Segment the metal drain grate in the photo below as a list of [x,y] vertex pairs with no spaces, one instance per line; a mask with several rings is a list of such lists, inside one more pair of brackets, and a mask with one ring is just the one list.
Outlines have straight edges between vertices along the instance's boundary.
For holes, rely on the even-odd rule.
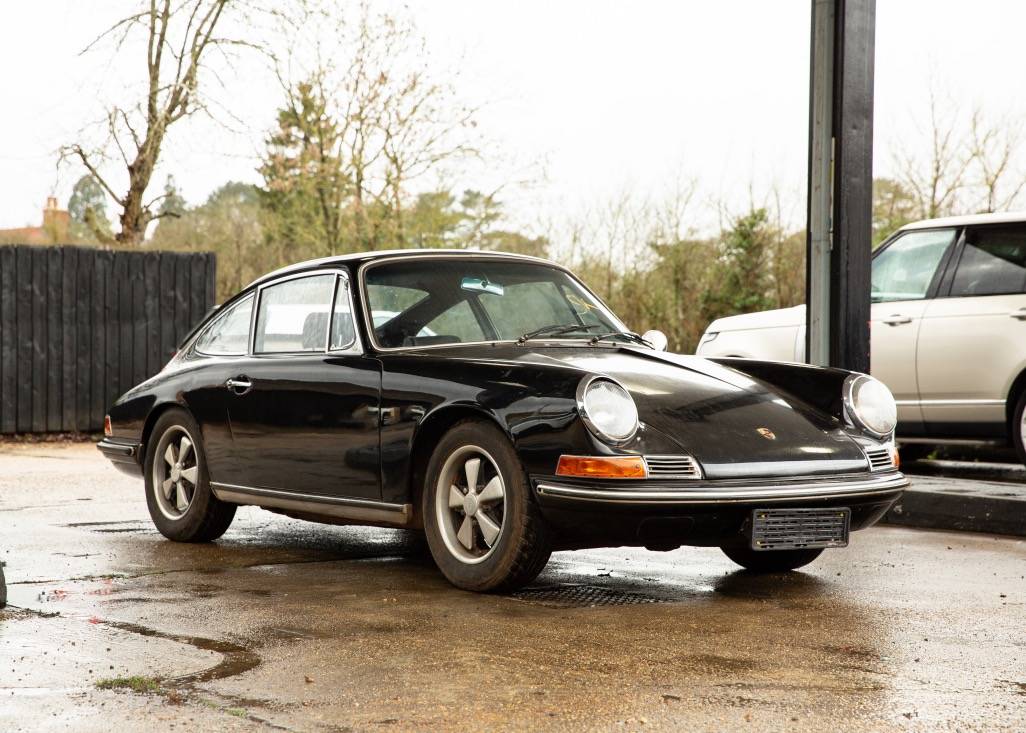
[[552,608],[578,608],[600,606],[614,606],[658,603],[666,602],[662,599],[637,593],[586,585],[562,585],[550,587],[529,588],[513,593],[511,597],[518,600]]

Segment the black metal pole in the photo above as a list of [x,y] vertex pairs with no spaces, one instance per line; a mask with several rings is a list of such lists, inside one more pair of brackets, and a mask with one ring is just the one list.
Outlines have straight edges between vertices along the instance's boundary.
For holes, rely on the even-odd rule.
[[833,190],[833,246],[830,261],[830,365],[867,373],[870,368],[870,308],[874,64],[875,42],[875,0],[838,0],[835,20],[833,118],[834,155]]

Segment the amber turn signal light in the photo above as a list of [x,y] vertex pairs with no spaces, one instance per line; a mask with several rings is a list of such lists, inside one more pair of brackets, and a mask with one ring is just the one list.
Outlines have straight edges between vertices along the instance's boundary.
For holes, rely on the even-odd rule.
[[104,420],[104,434],[107,438],[112,436],[112,429],[110,417],[109,415],[105,415]]
[[647,467],[643,458],[639,456],[621,456],[613,457],[591,456],[576,456],[564,455],[559,458],[556,472],[558,476],[589,478],[641,479],[647,478]]

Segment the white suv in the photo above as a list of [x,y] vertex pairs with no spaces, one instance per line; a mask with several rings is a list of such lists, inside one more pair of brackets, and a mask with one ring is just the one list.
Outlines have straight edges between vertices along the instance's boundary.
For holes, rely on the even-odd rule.
[[[874,253],[872,265],[871,373],[888,385],[897,400],[899,415],[897,435],[901,443],[944,444],[971,442],[1011,443],[1026,464],[1026,214],[987,214],[916,222],[900,229]],[[701,356],[736,356],[788,361],[805,361],[805,306],[721,318],[709,325],[696,351]]]

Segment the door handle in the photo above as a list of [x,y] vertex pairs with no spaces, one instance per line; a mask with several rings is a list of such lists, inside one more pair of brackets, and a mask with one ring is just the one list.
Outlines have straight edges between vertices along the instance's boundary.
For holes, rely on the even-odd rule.
[[1026,320],[1026,308],[1021,308],[1008,314],[1011,317],[1020,320]]
[[892,314],[892,315],[882,319],[882,322],[892,326],[906,324],[911,322],[911,317],[899,314]]
[[252,383],[246,375],[241,375],[234,378],[229,378],[225,383],[225,387],[230,391],[237,395],[243,395],[252,389]]

